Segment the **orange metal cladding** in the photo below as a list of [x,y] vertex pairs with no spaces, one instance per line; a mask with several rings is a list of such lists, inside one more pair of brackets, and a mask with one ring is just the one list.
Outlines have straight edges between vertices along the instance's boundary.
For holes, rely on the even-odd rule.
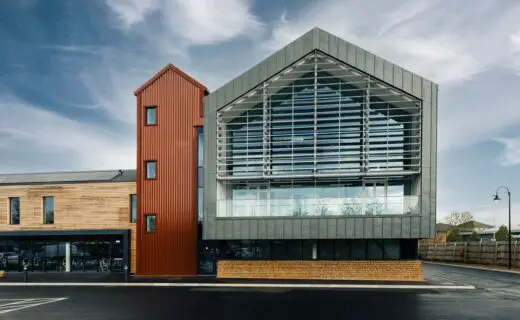
[[[137,173],[138,216],[137,223],[137,275],[170,276],[191,276],[196,274],[197,266],[197,127],[202,125],[202,100],[207,89],[172,65],[168,65],[153,78],[136,91],[138,112]],[[156,106],[157,125],[145,126],[146,106]],[[157,160],[156,180],[146,180],[145,161]],[[145,214],[156,214],[156,232],[146,233],[144,218]]]

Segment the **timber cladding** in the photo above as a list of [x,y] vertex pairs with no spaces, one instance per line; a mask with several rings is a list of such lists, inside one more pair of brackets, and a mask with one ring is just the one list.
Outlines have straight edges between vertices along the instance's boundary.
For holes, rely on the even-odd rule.
[[[78,183],[31,185],[8,185],[0,186],[0,231],[57,230],[93,230],[112,229],[131,230],[131,251],[130,260],[131,272],[135,272],[136,260],[136,225],[130,222],[130,195],[136,192],[136,182],[107,182],[105,183]],[[54,224],[43,224],[43,196],[54,196]],[[9,225],[9,197],[20,197],[20,225]]]
[[397,281],[424,281],[424,277],[421,261],[389,260],[383,260],[321,261],[274,261],[270,260],[262,261],[222,260],[217,262],[217,278],[229,278],[284,279],[323,280]]

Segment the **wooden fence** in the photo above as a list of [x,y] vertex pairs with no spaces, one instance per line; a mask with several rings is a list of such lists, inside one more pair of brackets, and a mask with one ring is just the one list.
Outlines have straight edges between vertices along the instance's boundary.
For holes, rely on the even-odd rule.
[[[498,241],[494,242],[461,242],[429,244],[420,244],[419,249],[419,255],[422,260],[427,260],[447,262],[457,262],[477,264],[483,264],[507,266],[509,257],[508,245],[508,241]],[[520,267],[520,243],[513,241],[511,252],[513,266]]]

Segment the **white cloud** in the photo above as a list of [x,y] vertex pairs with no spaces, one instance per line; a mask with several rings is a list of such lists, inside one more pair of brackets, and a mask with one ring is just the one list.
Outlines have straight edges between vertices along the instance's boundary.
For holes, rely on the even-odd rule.
[[504,166],[512,166],[520,164],[520,138],[498,138],[497,141],[501,143],[504,148],[499,157],[499,162]]
[[[30,168],[25,167],[23,171],[38,170],[93,169],[135,168],[135,142],[134,135],[123,136],[120,131],[111,131],[97,125],[84,123],[77,121],[24,102],[8,94],[2,94],[0,101],[0,112],[3,116],[0,119],[0,157],[2,165],[0,168],[1,172],[12,171],[8,168],[18,169],[17,162],[28,162],[32,164]],[[40,162],[40,158],[53,159],[53,161]]]
[[[441,0],[421,1],[372,1],[368,3],[361,1],[326,0],[318,2],[308,7],[301,13],[291,18],[284,15],[274,27],[271,36],[263,45],[270,49],[279,48],[313,27],[317,26],[424,76],[442,84],[451,84],[470,79],[475,75],[497,65],[504,66],[511,57],[503,49],[509,45],[507,35],[520,26],[520,20],[516,18],[520,13],[520,3],[506,6],[490,1],[475,6],[463,1],[458,2]],[[459,13],[464,9],[464,15]]]
[[[172,38],[181,38],[189,45],[211,44],[232,39],[237,36],[253,34],[262,29],[262,23],[251,11],[248,1],[242,0],[192,0],[188,1],[180,0],[107,0],[107,5],[117,16],[123,27],[129,27],[143,23],[155,24],[160,23],[163,37],[160,41],[170,42]],[[160,18],[150,16],[156,13]],[[142,28],[141,24],[137,28]]]

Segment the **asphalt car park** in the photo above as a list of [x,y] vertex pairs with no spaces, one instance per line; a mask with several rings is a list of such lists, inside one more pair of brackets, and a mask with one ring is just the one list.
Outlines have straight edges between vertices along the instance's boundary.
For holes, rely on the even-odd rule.
[[433,285],[475,287],[470,290],[445,290],[441,289],[423,290],[339,289],[333,290],[320,288],[312,289],[277,288],[219,287],[115,287],[109,286],[85,287],[69,286],[49,287],[45,286],[29,287],[0,286],[0,319],[80,319],[210,319],[410,319],[515,319],[520,313],[520,275],[430,264],[424,264],[424,271],[427,282]]

